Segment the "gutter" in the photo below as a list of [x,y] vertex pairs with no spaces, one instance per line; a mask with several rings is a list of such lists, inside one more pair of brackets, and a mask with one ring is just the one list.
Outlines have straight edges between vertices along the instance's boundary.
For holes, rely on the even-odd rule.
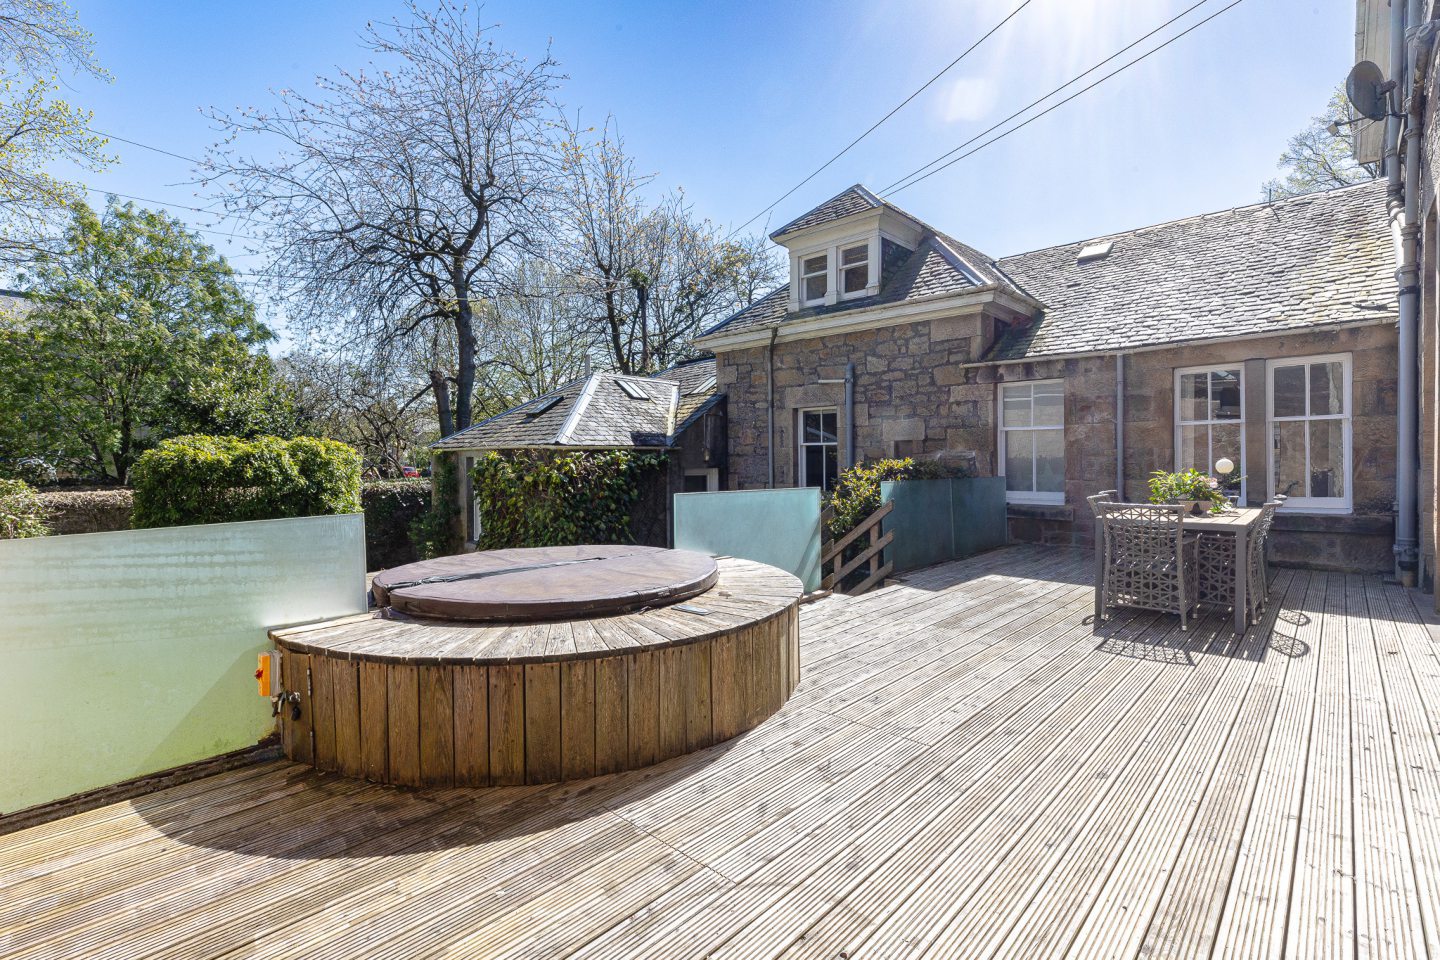
[[[1127,356],[1141,353],[1168,350],[1196,344],[1238,342],[1287,336],[1317,331],[1345,330],[1394,323],[1394,316],[1378,316],[1373,319],[1350,321],[1332,324],[1316,324],[1279,330],[1237,335],[1219,335],[1212,337],[1174,341],[1157,344],[1120,348]],[[956,369],[981,368],[1062,360],[1114,356],[1118,348],[1113,348],[1046,354],[1037,354],[1013,358],[980,360],[951,365]]]
[[1408,15],[1417,26],[1406,32],[1407,4],[1391,0],[1391,62],[1396,81],[1386,122],[1386,168],[1390,227],[1397,254],[1398,319],[1396,469],[1395,575],[1403,586],[1415,586],[1419,564],[1418,451],[1419,443],[1419,225],[1418,220],[1423,102],[1420,84],[1433,44],[1433,28],[1418,27],[1418,4],[1411,0]]

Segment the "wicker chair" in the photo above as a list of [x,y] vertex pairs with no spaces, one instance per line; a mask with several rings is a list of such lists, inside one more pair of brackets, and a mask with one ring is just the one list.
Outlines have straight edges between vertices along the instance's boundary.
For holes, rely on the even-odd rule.
[[1125,606],[1175,613],[1180,617],[1182,630],[1188,630],[1189,620],[1198,602],[1196,574],[1198,545],[1195,538],[1186,536],[1183,523],[1186,510],[1183,506],[1102,502],[1098,505],[1104,533],[1105,564],[1103,580],[1103,609]]
[[1119,495],[1117,490],[1106,490],[1086,498],[1094,520],[1094,593],[1094,619],[1097,623],[1103,616],[1103,590],[1105,565],[1104,535],[1101,523],[1101,503],[1116,500]]
[[1266,554],[1268,537],[1276,511],[1283,503],[1284,497],[1279,497],[1262,505],[1260,517],[1250,533],[1247,597],[1248,616],[1251,624],[1258,621],[1268,602],[1269,568]]

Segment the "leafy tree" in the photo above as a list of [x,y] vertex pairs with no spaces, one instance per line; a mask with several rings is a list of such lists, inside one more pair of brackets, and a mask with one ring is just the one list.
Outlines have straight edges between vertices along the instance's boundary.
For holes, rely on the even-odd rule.
[[56,161],[68,161],[85,170],[97,171],[114,160],[105,154],[106,140],[89,130],[92,115],[59,97],[62,71],[109,79],[94,59],[92,37],[79,26],[71,10],[60,0],[0,0],[0,257],[12,261],[26,258],[49,236],[55,215],[80,198],[79,188],[46,172]]
[[208,405],[235,433],[257,433],[273,413],[264,404],[235,401],[258,374],[257,352],[274,335],[260,322],[225,261],[176,219],[112,200],[102,215],[79,203],[63,236],[64,254],[44,255],[23,275],[37,307],[0,333],[0,456],[39,456],[89,476],[125,482],[138,455],[158,439],[202,426],[207,418],[196,413]]
[[[495,45],[476,13],[443,0],[431,11],[407,3],[408,19],[368,26],[363,43],[377,60],[366,69],[318,79],[315,95],[281,90],[272,108],[212,114],[228,134],[208,155],[204,180],[223,188],[225,208],[264,230],[274,254],[268,268],[293,324],[306,333],[338,335],[342,345],[435,340],[440,327],[454,350],[428,370],[428,380],[442,434],[470,426],[477,373],[477,326],[485,304],[496,292],[509,264],[535,241],[553,174],[554,62],[547,57],[532,64]],[[265,146],[260,158],[240,152],[237,144]],[[347,318],[337,331],[335,317]]]
[[1363,164],[1354,159],[1352,128],[1344,126],[1350,119],[1347,99],[1343,87],[1333,91],[1323,115],[1314,117],[1305,129],[1291,138],[1278,164],[1285,177],[1267,181],[1262,188],[1268,198],[1275,199],[1324,191],[1377,179],[1381,173],[1377,164]]

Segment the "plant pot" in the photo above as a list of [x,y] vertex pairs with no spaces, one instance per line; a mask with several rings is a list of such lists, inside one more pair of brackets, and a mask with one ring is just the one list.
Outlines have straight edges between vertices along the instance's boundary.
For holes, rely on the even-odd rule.
[[1170,503],[1187,508],[1185,512],[1192,514],[1203,514],[1209,512],[1210,501],[1206,500],[1175,500]]

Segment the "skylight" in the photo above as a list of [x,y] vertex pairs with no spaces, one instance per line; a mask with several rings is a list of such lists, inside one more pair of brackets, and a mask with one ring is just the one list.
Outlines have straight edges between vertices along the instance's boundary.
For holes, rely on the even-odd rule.
[[1114,245],[1114,240],[1105,240],[1086,244],[1077,255],[1077,263],[1083,263],[1108,257]]
[[564,399],[563,395],[557,394],[553,396],[539,401],[536,405],[525,411],[525,416],[530,417],[536,417],[548,411],[553,408]]
[[716,386],[717,380],[716,376],[711,376],[703,381],[688,392],[688,395],[694,396],[712,392]]
[[634,382],[619,378],[615,378],[616,383],[630,398],[638,400],[646,400],[650,399],[648,394]]

